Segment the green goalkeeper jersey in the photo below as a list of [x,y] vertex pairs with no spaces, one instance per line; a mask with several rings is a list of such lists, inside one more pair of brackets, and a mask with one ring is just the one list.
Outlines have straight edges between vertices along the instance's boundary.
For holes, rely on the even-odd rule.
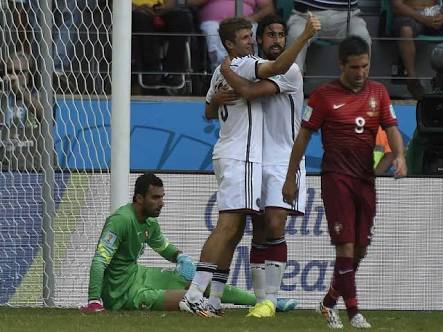
[[105,306],[109,309],[117,310],[123,307],[127,301],[130,301],[130,288],[136,282],[138,274],[142,273],[143,267],[137,264],[137,259],[143,254],[146,244],[163,257],[169,261],[174,261],[178,251],[174,245],[170,244],[163,234],[156,218],[147,218],[143,223],[137,220],[133,205],[129,203],[121,207],[108,217],[106,221],[96,248],[96,252],[91,263],[88,299],[102,299]]

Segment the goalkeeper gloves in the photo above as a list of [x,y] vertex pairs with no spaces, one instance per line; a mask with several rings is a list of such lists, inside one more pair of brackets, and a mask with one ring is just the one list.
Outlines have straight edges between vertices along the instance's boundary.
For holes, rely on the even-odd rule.
[[87,305],[81,307],[80,310],[81,312],[86,313],[93,313],[105,311],[101,300],[99,299],[92,299],[94,300],[89,300]]
[[183,278],[189,281],[191,281],[193,278],[195,274],[196,268],[192,260],[189,256],[183,254],[179,254],[177,257],[177,261],[175,271],[180,274]]

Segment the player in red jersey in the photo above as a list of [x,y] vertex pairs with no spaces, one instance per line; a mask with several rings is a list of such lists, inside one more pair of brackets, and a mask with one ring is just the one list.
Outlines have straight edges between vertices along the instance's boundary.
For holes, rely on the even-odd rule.
[[335,246],[336,258],[334,272],[329,290],[318,309],[327,320],[331,328],[343,328],[340,318],[334,307],[339,297],[343,296],[351,326],[358,328],[367,328],[372,327],[358,310],[355,279],[355,274],[361,260],[365,255],[372,236],[371,231],[376,208],[373,162],[373,153],[378,126],[382,126],[387,133],[389,144],[394,154],[394,176],[398,178],[406,175],[406,166],[401,135],[397,127],[397,120],[386,89],[382,84],[368,79],[369,67],[369,47],[362,38],[351,36],[341,42],[339,48],[339,57],[341,73],[339,79],[319,87],[311,94],[303,118],[302,127],[294,144],[283,190],[284,199],[288,202],[293,201],[297,189],[294,180],[298,165],[309,141],[312,132],[321,129],[324,152],[322,163],[321,182],[322,194],[331,242]]

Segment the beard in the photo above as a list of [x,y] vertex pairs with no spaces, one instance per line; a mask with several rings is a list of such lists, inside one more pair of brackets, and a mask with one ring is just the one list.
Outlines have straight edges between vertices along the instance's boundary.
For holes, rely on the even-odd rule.
[[161,208],[155,209],[146,209],[146,207],[143,211],[143,214],[148,217],[153,217],[155,218],[159,216],[161,212]]
[[265,51],[264,49],[263,51],[264,56],[265,54],[266,59],[270,60],[274,60],[283,52],[284,48],[279,45],[275,44],[270,47]]

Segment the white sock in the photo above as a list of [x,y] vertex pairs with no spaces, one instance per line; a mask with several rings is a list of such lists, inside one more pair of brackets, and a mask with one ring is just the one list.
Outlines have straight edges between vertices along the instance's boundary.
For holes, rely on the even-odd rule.
[[210,295],[208,300],[208,304],[212,305],[215,309],[219,309],[221,305],[221,298],[223,295],[225,284],[226,283],[214,280],[211,282],[210,291]]
[[252,278],[252,283],[257,303],[262,302],[266,297],[265,295],[266,285],[265,264],[255,263],[251,263],[250,266]]
[[271,261],[266,260],[265,263],[266,287],[266,299],[271,300],[276,307],[277,301],[277,296],[280,289],[281,281],[285,270],[286,264],[285,262]]
[[189,301],[194,303],[199,301],[203,298],[203,294],[211,281],[213,276],[213,272],[203,271],[196,271],[196,272],[189,289],[186,294],[186,295],[189,300]]

